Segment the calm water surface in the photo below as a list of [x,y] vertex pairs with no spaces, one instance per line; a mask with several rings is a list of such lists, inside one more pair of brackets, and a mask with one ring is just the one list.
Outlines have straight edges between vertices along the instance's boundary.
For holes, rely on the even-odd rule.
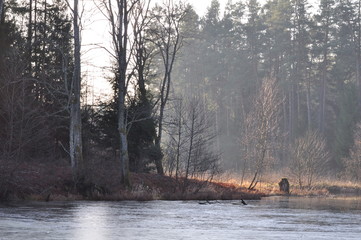
[[0,204],[0,239],[75,239],[79,240],[124,239],[152,239],[156,240],[189,239],[205,240],[240,239],[361,239],[361,198],[296,198],[272,197],[257,201],[249,201],[247,206],[242,205],[237,201],[223,201],[213,204],[200,204],[196,201],[181,202],[183,201],[119,202],[51,202],[47,203],[33,202],[5,204]]

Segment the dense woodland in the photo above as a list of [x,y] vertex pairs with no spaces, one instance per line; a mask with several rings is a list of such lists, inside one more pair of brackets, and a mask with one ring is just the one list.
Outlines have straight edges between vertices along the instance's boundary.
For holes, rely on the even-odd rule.
[[361,181],[361,128],[359,123],[361,106],[361,0],[321,0],[311,5],[305,0],[270,0],[262,5],[256,0],[229,1],[223,13],[217,0],[212,0],[206,14],[200,18],[190,4],[171,0],[150,5],[150,0],[95,1],[96,11],[106,17],[112,46],[104,50],[112,60],[110,83],[113,87],[112,100],[86,101],[86,83],[82,73],[81,54],[82,6],[85,2],[58,0],[0,0],[0,192],[5,190],[16,174],[20,164],[43,163],[55,166],[64,164],[71,169],[74,182],[97,181],[91,177],[104,166],[116,171],[119,175],[105,175],[113,181],[130,186],[129,172],[151,172],[170,175],[176,179],[200,178],[209,180],[221,172],[230,171],[239,177],[240,183],[253,190],[267,173],[275,173],[281,176],[294,176],[300,187],[311,186],[319,176],[332,176],[346,180]]

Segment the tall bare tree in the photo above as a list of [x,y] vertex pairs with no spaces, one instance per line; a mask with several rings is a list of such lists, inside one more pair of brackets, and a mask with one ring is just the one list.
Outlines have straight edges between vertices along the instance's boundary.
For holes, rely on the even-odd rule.
[[[151,39],[157,48],[162,61],[163,69],[163,76],[159,88],[159,106],[158,129],[157,137],[155,142],[157,149],[161,148],[161,144],[163,128],[163,122],[165,109],[168,101],[171,87],[172,77],[172,73],[177,54],[182,46],[183,44],[184,36],[181,31],[181,25],[187,12],[185,5],[181,3],[175,4],[173,0],[166,0],[162,6],[156,6],[152,14],[152,20],[153,18],[152,26],[150,30]],[[156,158],[156,163],[157,173],[163,175],[164,173],[161,158]]]
[[129,28],[132,11],[138,7],[142,6],[141,0],[130,0],[132,1],[120,0],[114,2],[110,0],[103,0],[101,5],[99,8],[110,23],[110,31],[113,47],[113,51],[112,55],[116,62],[116,90],[117,94],[118,116],[117,120],[118,124],[118,131],[120,142],[119,150],[120,148],[121,178],[121,183],[128,186],[130,185],[129,176],[129,158],[128,149],[127,130],[126,107],[126,95],[128,91],[129,80],[130,80],[133,74],[128,75],[127,73],[130,60],[130,56],[129,52],[132,52],[131,46],[129,46],[130,37]]

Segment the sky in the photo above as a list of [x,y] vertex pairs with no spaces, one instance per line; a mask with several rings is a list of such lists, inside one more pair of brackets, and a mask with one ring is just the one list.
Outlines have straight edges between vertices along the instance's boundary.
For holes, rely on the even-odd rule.
[[[109,66],[112,66],[110,57],[106,50],[99,48],[99,45],[109,48],[111,44],[109,40],[108,23],[100,13],[99,15],[99,10],[93,5],[91,1],[85,1],[85,9],[87,9],[83,18],[82,45],[82,65],[83,79],[85,79],[89,88],[84,88],[88,92],[86,101],[91,104],[98,99],[110,99],[112,92],[111,87],[107,79],[112,76],[109,72]],[[194,6],[194,8],[201,17],[205,14],[211,3],[211,0],[188,0],[187,2]],[[228,0],[219,0],[221,8],[222,13]],[[153,0],[153,2],[163,2],[163,0]],[[266,0],[260,0],[261,2]]]
[[[113,65],[111,62],[111,58],[105,49],[100,48],[99,45],[108,48],[111,46],[108,28],[109,24],[107,22],[94,5],[92,1],[84,0],[86,12],[84,10],[82,38],[82,65],[83,79],[85,79],[89,88],[85,88],[88,92],[86,101],[90,104],[99,99],[105,100],[106,99],[110,99],[112,92],[111,87],[107,79],[111,77],[109,67]],[[187,2],[191,4],[199,15],[202,16],[205,14],[211,3],[211,0],[188,0]],[[219,0],[221,9],[222,14],[225,6],[229,0]],[[310,3],[318,2],[320,0],[309,0]],[[153,2],[163,2],[163,0],[153,0]],[[262,4],[268,0],[258,0]],[[238,0],[234,0],[231,2],[235,2]]]
[[[99,45],[109,48],[111,44],[109,40],[108,24],[97,8],[93,5],[91,1],[85,1],[85,9],[87,9],[83,18],[82,45],[82,65],[83,79],[85,79],[89,88],[82,88],[88,90],[86,102],[90,104],[94,103],[97,99],[110,99],[112,92],[111,87],[107,79],[112,76],[109,72],[109,66],[112,66],[111,58],[105,49],[100,48]],[[193,5],[196,11],[200,16],[204,15],[212,0],[188,0],[188,2]],[[228,0],[219,0],[221,7],[221,12],[223,12],[224,7]],[[161,2],[164,0],[153,0],[153,2]]]
[[[194,8],[199,15],[203,16],[205,13],[208,7],[210,6],[211,0],[188,0],[188,1]],[[228,0],[219,0],[219,1],[221,5],[221,9],[224,9],[224,7]]]

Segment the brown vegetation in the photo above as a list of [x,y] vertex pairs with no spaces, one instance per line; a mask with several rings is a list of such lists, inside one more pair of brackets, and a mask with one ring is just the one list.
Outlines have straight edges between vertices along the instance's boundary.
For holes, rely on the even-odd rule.
[[183,191],[184,187],[182,179],[177,180],[172,177],[155,174],[145,173],[134,173],[130,174],[131,188],[125,188],[115,182],[119,182],[120,177],[116,169],[110,170],[104,164],[102,167],[98,166],[96,173],[88,177],[77,182],[73,182],[71,168],[65,163],[55,166],[53,164],[43,163],[4,164],[7,168],[2,167],[0,170],[0,200],[38,200],[42,201],[65,200],[137,200],[141,201],[154,200],[209,200],[258,199],[266,195],[256,190],[251,191],[231,183],[209,182],[192,179],[188,179],[186,191]]
[[[263,176],[263,180],[258,183],[257,190],[266,196],[287,195],[279,190],[278,182],[286,176],[289,181],[290,185],[290,191],[289,196],[313,196],[324,197],[338,195],[361,195],[361,184],[356,182],[349,181],[343,180],[335,180],[335,177],[326,177],[320,178],[316,181],[309,187],[300,187],[298,182],[298,178],[291,173],[290,170],[283,170],[276,173],[268,174],[265,176]],[[250,181],[243,181],[242,185],[238,184],[241,182],[241,176],[236,175],[232,174],[224,174],[226,175],[218,176],[216,179],[227,184],[233,185],[239,188],[243,186],[248,186],[250,183]],[[280,174],[282,171],[283,175]]]
[[[136,200],[140,201],[159,200],[225,200],[248,199],[260,199],[261,197],[275,195],[285,195],[279,189],[278,182],[282,178],[276,175],[267,176],[268,182],[259,182],[257,190],[248,190],[246,187],[249,182],[243,182],[242,186],[237,176],[233,177],[229,175],[225,176],[220,176],[214,181],[210,182],[194,179],[188,179],[186,182],[186,191],[183,191],[185,183],[182,178],[177,179],[172,177],[148,173],[130,173],[131,188],[126,188],[121,186],[119,173],[116,168],[111,168],[112,163],[106,164],[93,165],[91,171],[92,175],[88,175],[87,179],[83,179],[77,182],[73,181],[71,169],[66,162],[56,164],[52,163],[24,163],[18,164],[14,163],[0,164],[0,200],[27,200],[50,201],[79,200],[109,200],[113,201],[124,200]],[[349,182],[344,182],[327,179],[320,180],[310,188],[300,188],[296,178],[289,178],[290,184],[290,195],[295,196],[327,196],[339,194],[361,194],[361,185]]]

